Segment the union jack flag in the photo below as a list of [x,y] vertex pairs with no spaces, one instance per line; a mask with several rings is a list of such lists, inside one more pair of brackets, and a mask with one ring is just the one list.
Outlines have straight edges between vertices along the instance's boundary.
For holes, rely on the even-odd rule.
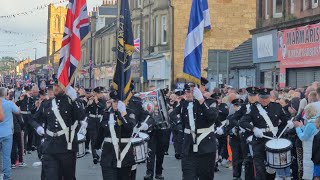
[[134,47],[136,52],[140,52],[140,38],[138,38],[134,40]]
[[68,9],[66,17],[66,20],[60,53],[60,57],[59,66],[57,77],[59,81],[59,84],[66,88],[68,86],[73,82],[76,73],[75,73],[79,66],[78,65],[81,59],[81,41],[89,32],[89,20],[87,11],[87,7],[86,0],[69,0]]

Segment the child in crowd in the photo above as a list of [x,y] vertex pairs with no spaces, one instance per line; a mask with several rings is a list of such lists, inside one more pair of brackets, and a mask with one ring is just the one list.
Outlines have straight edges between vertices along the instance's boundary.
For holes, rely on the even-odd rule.
[[[314,180],[320,180],[320,132],[318,132],[315,136],[313,140],[312,155],[312,160],[314,164],[314,170],[313,177],[314,175]],[[319,116],[316,120],[315,124],[317,129],[319,130],[320,128],[320,118]]]

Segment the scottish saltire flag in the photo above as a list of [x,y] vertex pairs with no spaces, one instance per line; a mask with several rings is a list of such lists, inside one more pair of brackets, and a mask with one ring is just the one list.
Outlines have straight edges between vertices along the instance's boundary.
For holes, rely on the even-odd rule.
[[87,11],[87,7],[86,0],[69,0],[68,9],[67,11],[66,20],[60,53],[60,57],[59,66],[57,77],[61,85],[66,88],[68,86],[73,82],[76,73],[75,73],[79,66],[78,65],[81,59],[81,41],[89,32],[89,20]]
[[184,65],[183,69],[184,75],[186,79],[195,83],[200,84],[201,73],[202,51],[202,45],[204,34],[204,29],[210,29],[211,27],[210,19],[210,15],[208,7],[208,0],[193,0],[191,10],[189,24],[184,53]]
[[132,55],[134,52],[134,42],[133,38],[132,25],[128,0],[121,0],[120,14],[119,21],[119,27],[117,37],[117,62],[112,85],[115,90],[117,90],[117,94],[119,99],[126,103],[131,99],[130,87],[132,79],[131,74],[131,69],[130,62],[131,64]]
[[140,38],[138,38],[134,40],[134,47],[136,52],[140,52]]

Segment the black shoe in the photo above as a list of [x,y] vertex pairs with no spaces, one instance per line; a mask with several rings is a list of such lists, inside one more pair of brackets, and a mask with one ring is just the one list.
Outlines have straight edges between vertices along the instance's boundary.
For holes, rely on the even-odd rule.
[[148,173],[145,177],[144,175],[144,180],[153,180],[153,175],[149,174]]
[[164,180],[164,177],[160,174],[161,175],[156,175],[155,178],[156,179]]
[[215,167],[214,173],[215,172],[216,172],[220,171],[218,167]]
[[94,164],[97,164],[98,163],[98,159],[96,158],[94,158],[93,161]]
[[175,154],[175,157],[177,160],[182,159],[181,155],[179,154]]
[[32,154],[31,151],[27,151],[27,154]]
[[167,151],[163,154],[165,155],[169,155],[169,153]]

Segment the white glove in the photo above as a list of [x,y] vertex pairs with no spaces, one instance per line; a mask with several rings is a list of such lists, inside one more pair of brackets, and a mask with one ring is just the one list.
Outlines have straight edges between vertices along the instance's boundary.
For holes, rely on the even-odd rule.
[[223,129],[220,127],[218,127],[216,131],[216,134],[221,135],[225,134],[224,133]]
[[146,123],[142,123],[139,129],[143,131],[149,130],[148,129],[149,127]]
[[244,133],[246,130],[241,127],[240,128],[240,133]]
[[125,104],[121,101],[118,101],[118,109],[120,113],[126,113],[126,108]]
[[196,87],[194,87],[193,91],[193,95],[195,98],[196,99],[199,101],[203,99],[204,99],[204,98],[200,90]]
[[68,86],[66,90],[67,90],[67,94],[73,101],[77,99],[77,95],[76,91],[73,87],[69,86]]
[[231,129],[233,130],[231,130],[234,135],[238,134],[237,133],[235,128],[235,127]]
[[263,136],[263,134],[262,130],[256,127],[255,127],[253,131],[255,136],[259,138],[262,138]]
[[81,128],[86,129],[88,125],[89,124],[85,121],[80,121],[81,127]]
[[41,136],[45,134],[44,128],[41,126],[39,126],[36,130],[37,133]]
[[290,121],[287,121],[288,127],[288,129],[293,129],[294,128],[294,124],[292,120],[288,120]]

